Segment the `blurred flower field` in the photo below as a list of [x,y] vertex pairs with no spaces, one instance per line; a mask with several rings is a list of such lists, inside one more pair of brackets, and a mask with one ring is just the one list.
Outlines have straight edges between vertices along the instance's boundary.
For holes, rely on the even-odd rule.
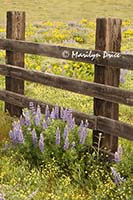
[[[0,101],[0,115],[2,120],[0,122],[0,134],[1,156],[0,166],[1,170],[0,179],[1,179],[0,188],[0,200],[28,200],[32,199],[37,200],[53,200],[108,200],[133,200],[133,142],[120,139],[120,145],[112,163],[108,162],[101,162],[102,158],[96,150],[91,154],[89,150],[91,143],[91,131],[81,121],[81,126],[76,126],[72,117],[69,109],[73,109],[90,114],[92,114],[93,103],[92,98],[53,88],[48,87],[33,83],[25,82],[25,94],[43,101],[68,108],[68,110],[62,112],[61,120],[56,116],[60,114],[57,107],[51,111],[47,110],[43,116],[39,109],[24,109],[23,115],[20,119],[12,118],[7,114],[3,114],[3,103]],[[26,29],[26,40],[35,42],[52,44],[83,48],[94,49],[95,37],[95,22],[82,19],[78,22],[71,22],[67,23],[58,21],[46,21],[28,25]],[[32,55],[25,55],[25,66],[27,69],[40,71],[57,74],[82,80],[93,81],[94,69],[93,65],[89,64],[54,59]],[[133,53],[133,23],[129,20],[124,20],[122,27],[122,44],[121,51],[127,53]],[[125,73],[121,72],[121,82],[120,87],[127,89],[133,90],[133,73],[130,71]],[[120,105],[120,120],[133,124],[133,108]],[[0,64],[5,62],[5,53],[0,50]],[[5,30],[0,27],[0,38],[5,38]],[[0,75],[0,87],[4,89],[4,78]],[[120,154],[120,147],[122,149]]]

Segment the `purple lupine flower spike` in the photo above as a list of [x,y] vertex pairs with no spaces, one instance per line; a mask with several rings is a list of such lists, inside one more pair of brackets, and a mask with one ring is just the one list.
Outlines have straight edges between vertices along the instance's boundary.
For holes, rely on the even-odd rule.
[[69,122],[69,126],[72,131],[75,127],[75,118],[71,118],[73,119]]
[[115,168],[111,167],[111,171],[114,179],[115,184],[118,185],[123,181],[125,180],[124,177],[121,177],[120,174],[116,172]]
[[21,126],[19,122],[15,122],[13,125],[13,130],[16,136],[16,142],[19,143],[24,143],[24,139],[22,131]]
[[83,127],[84,129],[84,123],[82,119],[78,130],[78,134],[80,135],[82,131]]
[[30,121],[30,115],[28,110],[24,110],[23,113],[23,115],[25,119],[25,125],[28,126],[29,126],[31,122]]
[[16,136],[16,130],[15,126],[16,122],[14,122],[13,125],[13,130],[10,130],[9,132],[9,136],[12,143],[12,144],[16,144],[17,143]]
[[36,126],[39,126],[40,124],[40,119],[38,115],[36,113],[34,120]]
[[51,120],[52,119],[53,119],[57,118],[55,116],[55,109],[53,107],[50,115]]
[[15,133],[11,130],[9,132],[9,137],[11,141],[12,144],[15,144],[16,142],[16,137]]
[[69,131],[68,126],[67,124],[64,129],[64,141],[68,135]]
[[42,133],[40,134],[39,143],[39,148],[42,153],[44,150],[44,137]]
[[9,133],[9,136],[11,140],[12,144],[16,144],[19,143],[23,144],[24,142],[24,138],[21,127],[20,122],[14,122],[13,125],[13,131],[12,129]]
[[41,109],[39,105],[38,104],[36,113],[34,117],[35,125],[38,126],[40,125],[41,119],[42,118]]
[[18,133],[16,138],[18,143],[23,144],[24,142],[24,138],[23,134],[22,129],[19,129]]
[[37,135],[35,129],[33,129],[32,132],[32,141],[34,146],[36,146],[38,141]]
[[57,106],[56,105],[54,111],[55,109],[55,118],[58,119],[59,117],[59,107]]
[[44,130],[48,128],[48,126],[46,120],[44,119],[42,123],[42,127]]
[[65,109],[63,113],[63,119],[62,117],[63,121],[67,121],[67,109]]
[[65,116],[65,122],[66,120],[68,124],[70,129],[72,130],[73,128],[73,122],[72,111],[71,110],[67,110]]
[[37,114],[40,121],[41,121],[42,115],[40,105],[38,105],[37,108],[36,114]]
[[47,104],[45,111],[45,120],[46,120],[50,117],[50,113],[49,106]]
[[56,145],[60,145],[60,131],[59,127],[57,127],[56,132]]
[[87,136],[87,129],[84,127],[81,132],[80,137],[80,141],[79,142],[80,144],[84,144],[85,142],[85,140]]
[[20,117],[20,125],[23,126],[24,126],[25,122],[25,121],[22,115]]
[[65,138],[64,145],[63,149],[66,150],[69,148],[69,140],[68,136]]

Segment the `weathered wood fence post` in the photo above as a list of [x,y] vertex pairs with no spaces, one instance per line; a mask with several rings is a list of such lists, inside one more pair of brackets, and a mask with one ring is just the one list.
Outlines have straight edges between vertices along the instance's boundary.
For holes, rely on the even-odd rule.
[[[95,46],[96,50],[120,52],[121,40],[121,27],[122,21],[121,19],[109,18],[98,18],[96,21],[96,39]],[[94,80],[95,82],[107,85],[118,87],[119,85],[120,70],[112,67],[99,66],[95,65],[95,75]],[[94,114],[98,116],[98,115],[107,117],[113,119],[118,120],[119,116],[118,117],[119,113],[118,111],[119,109],[118,104],[109,102],[95,98],[94,99]],[[112,136],[110,132],[110,134],[104,133],[102,133],[102,137],[100,145],[101,149],[105,147],[113,152],[117,151],[118,141],[118,137]],[[97,146],[98,142],[99,132],[97,131],[93,131],[93,146]]]
[[[7,23],[6,36],[8,39],[25,40],[25,12],[13,11],[8,11],[7,14]],[[16,52],[6,51],[6,63],[9,64],[21,67],[24,67],[24,53]],[[14,78],[6,77],[6,90],[12,91],[17,93],[24,94],[24,82],[23,80],[19,80]],[[21,109],[17,106],[12,105],[8,103],[5,103],[5,109],[8,110],[11,115],[13,115],[20,116],[21,112]]]

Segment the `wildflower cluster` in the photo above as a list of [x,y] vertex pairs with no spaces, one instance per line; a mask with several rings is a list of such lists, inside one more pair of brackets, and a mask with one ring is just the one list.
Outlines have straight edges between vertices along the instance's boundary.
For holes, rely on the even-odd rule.
[[14,129],[10,130],[9,135],[10,139],[13,144],[22,143],[23,145],[24,141],[24,137],[22,132],[22,128],[21,127],[20,122],[14,122],[13,124],[13,128]]
[[[114,155],[113,163],[102,163],[100,159],[96,159],[95,151],[92,155],[89,151],[89,146],[87,146],[89,139],[88,129],[89,125],[88,121],[81,121],[80,126],[76,126],[75,119],[72,114],[72,110],[68,109],[61,108],[60,110],[58,106],[56,106],[50,110],[48,104],[45,109],[45,114],[42,114],[40,106],[35,107],[35,105],[31,102],[29,105],[29,109],[24,109],[19,121],[13,122],[12,129],[9,133],[10,138],[13,148],[14,152],[17,156],[17,159],[24,158],[23,160],[28,163],[31,169],[38,169],[41,175],[36,175],[34,177],[35,181],[37,176],[38,182],[40,181],[39,176],[43,179],[49,188],[52,180],[53,185],[59,178],[59,182],[64,180],[64,177],[68,177],[70,188],[72,183],[85,186],[87,190],[91,195],[90,199],[110,199],[118,199],[120,193],[123,199],[124,199],[126,195],[126,189],[124,189],[125,185],[129,184],[129,192],[131,192],[131,180],[133,179],[128,180],[123,173],[118,167],[121,162],[122,158],[122,147],[119,145],[117,150]],[[40,199],[44,199],[44,195],[41,188],[35,185],[34,189],[31,189],[27,194],[28,197],[36,197]],[[53,195],[56,199],[56,196],[51,190],[47,193]],[[64,194],[70,198],[69,193],[64,190]],[[12,181],[14,186],[16,183],[16,179]],[[50,162],[53,166],[53,169],[49,164]],[[37,166],[37,168],[32,168],[32,166]],[[82,195],[78,198],[82,199]],[[2,174],[4,180],[4,174]],[[42,186],[44,183],[42,180]],[[44,190],[46,196],[46,190]],[[84,195],[87,195],[86,191]],[[41,197],[37,195],[42,195]]]
[[[30,109],[24,109],[22,115],[20,116],[20,120],[14,122],[13,125],[12,130],[10,130],[9,134],[11,142],[13,146],[22,146],[25,153],[26,155],[27,150],[23,148],[27,148],[31,149],[30,152],[32,156],[33,157],[37,159],[42,155],[42,161],[44,158],[46,153],[48,157],[48,151],[51,158],[51,154],[52,155],[56,157],[59,151],[63,153],[64,151],[78,149],[79,147],[80,146],[85,145],[88,134],[88,128],[89,124],[87,120],[84,124],[83,120],[78,128],[75,122],[75,119],[72,114],[72,110],[68,109],[61,108],[60,110],[58,106],[55,106],[51,111],[48,105],[47,105],[45,109],[45,113],[44,116],[41,112],[41,109],[39,105],[38,105],[36,109],[34,105],[31,101],[28,108]],[[58,121],[57,125],[54,127],[53,123],[57,123],[55,122]],[[36,151],[36,156],[32,154],[35,154]]]

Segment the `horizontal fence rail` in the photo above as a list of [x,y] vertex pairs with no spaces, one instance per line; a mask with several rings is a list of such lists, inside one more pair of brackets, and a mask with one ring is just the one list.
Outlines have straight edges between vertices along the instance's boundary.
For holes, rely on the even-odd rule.
[[99,131],[111,134],[115,136],[121,137],[126,139],[133,140],[133,126],[129,124],[121,122],[115,120],[100,116],[98,116],[97,123],[97,127]]
[[97,83],[90,82],[78,80],[57,75],[40,72],[34,71],[29,70],[15,66],[8,65],[4,64],[0,64],[0,74],[5,76],[8,77],[20,79],[38,83],[45,85],[50,86],[57,88],[66,90],[77,93],[94,97],[116,103],[119,103],[131,106],[133,106],[133,91],[130,91],[107,85],[105,85]]
[[[42,102],[43,101],[32,99],[34,98],[27,97],[23,95],[9,91],[5,90],[0,90],[0,100],[4,101],[8,103],[10,103],[14,105],[18,106],[22,108],[29,107],[29,103],[32,102],[37,105],[40,105],[41,106],[41,110],[43,114],[45,111],[46,105],[48,105],[51,110],[55,105],[52,105],[48,103]],[[77,112],[78,111],[73,111],[73,117],[75,118],[76,124],[80,124],[81,120],[88,120],[89,124],[89,128],[96,130],[98,128],[96,127],[97,121],[96,123],[97,118],[96,116],[86,115],[88,114]]]
[[133,70],[133,55],[127,54],[122,54],[117,52],[113,52],[96,50],[80,49],[61,46],[57,46],[53,45],[36,43],[33,42],[21,41],[10,39],[0,39],[0,49],[16,52],[26,53],[29,54],[33,54],[51,57],[80,62],[84,62],[89,63],[96,64],[100,66],[109,66],[113,67],[126,69],[131,70]]
[[[126,123],[121,122],[107,118],[106,117],[89,115],[72,110],[72,112],[76,122],[76,124],[80,124],[81,120],[88,120],[89,124],[89,128],[93,129],[94,130],[98,130],[102,132],[106,132],[108,134],[112,133],[113,135],[124,138],[129,140],[133,140],[133,126]],[[4,101],[15,105],[21,107],[21,108],[28,107],[30,102],[32,102],[36,104],[36,105],[40,105],[43,113],[45,112],[45,109],[46,105],[49,105],[50,109],[51,109],[55,106],[41,101],[30,98],[20,94],[15,93],[5,90],[0,90],[0,99]]]

